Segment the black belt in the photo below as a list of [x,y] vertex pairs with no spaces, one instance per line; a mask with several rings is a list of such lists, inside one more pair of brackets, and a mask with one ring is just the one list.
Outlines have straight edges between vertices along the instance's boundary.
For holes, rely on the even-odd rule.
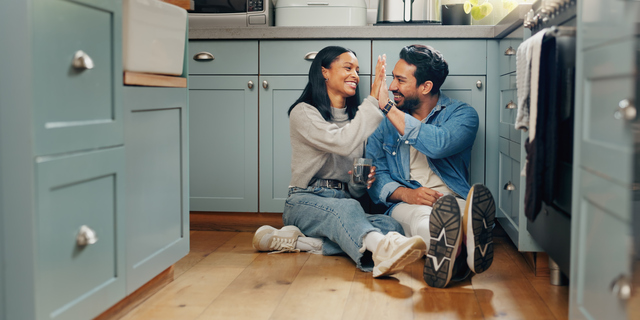
[[335,189],[343,190],[347,191],[347,183],[342,182],[338,180],[328,179],[318,179],[313,182],[309,184],[309,186],[316,187],[321,187]]

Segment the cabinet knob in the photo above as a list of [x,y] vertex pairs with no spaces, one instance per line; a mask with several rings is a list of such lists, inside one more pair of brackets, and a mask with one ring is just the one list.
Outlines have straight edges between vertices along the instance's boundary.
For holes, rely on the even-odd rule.
[[483,84],[481,80],[478,80],[476,83],[476,87],[479,89],[481,89]]
[[93,244],[97,242],[98,240],[97,236],[94,230],[85,225],[82,225],[77,235],[76,240],[78,246],[84,246]]
[[509,48],[507,48],[504,54],[504,55],[509,56],[515,55],[516,54],[516,50],[511,47],[513,46],[509,46]]
[[631,121],[635,120],[637,115],[637,111],[634,105],[633,106],[633,101],[629,99],[624,99],[619,102],[618,107],[618,111],[617,109],[614,113],[614,117],[619,120],[622,119],[627,121]]
[[311,61],[315,59],[318,53],[317,51],[312,51],[314,52],[308,52],[304,57],[305,60]]
[[215,59],[213,55],[211,53],[207,52],[199,52],[193,56],[193,59],[197,61],[211,61]]
[[505,183],[504,190],[510,191],[512,191],[516,190],[516,188],[514,184],[510,181],[506,184]]
[[513,109],[517,108],[517,105],[511,100],[505,107],[505,109]]
[[266,80],[262,82],[262,85],[264,89],[267,89],[268,87],[268,83]]
[[90,56],[83,51],[82,50],[78,50],[74,55],[73,62],[72,60],[72,65],[75,69],[80,70],[94,69],[94,64]]
[[248,88],[251,89],[252,89],[254,85],[253,81],[249,81],[248,84]]
[[615,294],[619,299],[624,301],[628,300],[631,296],[631,291],[632,291],[630,279],[624,275],[620,275],[612,282],[610,286],[611,292]]

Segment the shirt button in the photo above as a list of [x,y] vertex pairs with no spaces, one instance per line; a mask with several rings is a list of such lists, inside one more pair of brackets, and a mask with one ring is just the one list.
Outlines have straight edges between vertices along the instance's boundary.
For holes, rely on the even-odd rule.
[[392,152],[392,156],[393,154],[395,157],[396,153],[397,152]]
[[405,144],[409,144],[409,142],[407,141],[405,141]]

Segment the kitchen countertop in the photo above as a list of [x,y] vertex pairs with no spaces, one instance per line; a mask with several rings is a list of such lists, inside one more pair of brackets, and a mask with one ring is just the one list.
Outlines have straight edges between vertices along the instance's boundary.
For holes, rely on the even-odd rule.
[[189,39],[277,39],[405,39],[413,38],[452,39],[498,39],[502,38],[517,28],[521,28],[525,15],[531,8],[531,4],[521,4],[494,26],[464,25],[407,25],[339,27],[240,27],[227,28],[220,27],[189,29]]

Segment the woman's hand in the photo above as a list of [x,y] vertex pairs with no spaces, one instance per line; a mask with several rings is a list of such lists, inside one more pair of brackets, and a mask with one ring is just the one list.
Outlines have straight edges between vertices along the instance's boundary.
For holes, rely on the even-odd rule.
[[381,82],[379,92],[377,97],[378,101],[379,107],[382,111],[384,109],[389,100],[388,91],[388,87],[386,81],[386,76],[384,76]]
[[372,185],[375,181],[376,180],[375,173],[376,167],[372,165],[371,170],[368,176],[367,187],[367,189],[370,189]]
[[[382,54],[384,55],[378,57],[376,68],[374,81],[371,88],[371,94],[374,98],[378,99],[380,90],[381,90],[381,85],[384,79],[386,81],[386,54]],[[385,92],[387,91],[385,88]],[[386,105],[386,99],[385,102]]]

